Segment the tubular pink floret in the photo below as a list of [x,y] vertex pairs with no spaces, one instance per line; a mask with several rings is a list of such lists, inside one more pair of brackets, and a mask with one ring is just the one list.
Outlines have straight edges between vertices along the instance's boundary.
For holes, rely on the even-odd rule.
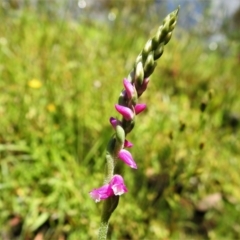
[[141,86],[137,86],[137,91],[139,98],[147,88],[149,82],[149,78],[145,78],[143,81],[143,82]]
[[121,159],[123,161],[132,168],[137,169],[137,166],[130,152],[124,149],[121,149],[118,154],[119,159]]
[[109,184],[107,184],[97,189],[92,190],[89,194],[96,202],[106,199],[114,195],[121,195],[128,191],[124,183],[124,181],[121,175],[117,175],[117,174],[113,176]]
[[135,91],[134,87],[131,82],[130,82],[126,79],[123,80],[124,87],[126,91],[127,95],[129,99],[133,99],[132,98],[134,94],[134,90]]
[[136,104],[135,107],[135,111],[136,115],[140,113],[146,109],[146,104]]
[[124,146],[126,148],[130,148],[134,145],[132,143],[125,139]]
[[111,118],[109,120],[113,128],[115,129],[117,125],[121,125],[121,121],[120,121],[117,119],[113,117],[109,117]]
[[149,78],[145,78],[143,81],[141,88],[142,91],[144,92],[147,88],[149,82]]
[[133,119],[134,118],[134,114],[132,110],[130,108],[116,104],[115,107],[116,110],[122,115],[124,119],[128,121]]
[[100,200],[103,200],[114,195],[114,193],[110,185],[108,184],[105,185],[99,188],[93,190],[89,193],[91,197],[96,201],[94,202],[100,202]]
[[128,191],[124,183],[124,181],[121,175],[116,175],[118,174],[114,175],[111,181],[110,182],[111,187],[115,195],[121,195]]

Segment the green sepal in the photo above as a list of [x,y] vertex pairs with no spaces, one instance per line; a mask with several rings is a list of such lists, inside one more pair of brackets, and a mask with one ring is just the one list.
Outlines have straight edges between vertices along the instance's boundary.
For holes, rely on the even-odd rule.
[[113,195],[115,196],[110,197],[105,200],[104,199],[104,204],[103,208],[102,217],[101,221],[104,222],[108,222],[111,216],[111,215],[114,211],[118,205],[119,201],[119,196]]
[[129,74],[127,78],[132,84],[134,84],[135,78],[135,71],[136,63],[134,67],[132,70]]
[[123,90],[120,94],[119,98],[118,99],[118,104],[124,106],[126,106],[126,101],[124,97]]
[[122,122],[122,127],[124,128],[125,132],[125,134],[127,134],[132,131],[132,130],[134,127],[135,123],[134,118],[132,121],[128,121],[124,120]]
[[137,91],[135,86],[134,89],[134,93],[131,101],[132,105],[136,106],[135,105],[137,104],[138,100],[138,96]]
[[114,151],[116,153],[118,153],[123,147],[125,139],[125,132],[122,126],[118,125],[117,124],[115,131],[116,129],[116,141]]
[[119,196],[113,196],[109,198],[108,197],[105,201],[104,199],[103,211],[102,212],[101,223],[99,231],[98,238],[100,240],[105,240],[107,239],[108,225],[109,220],[112,214],[118,205],[119,201]]
[[[114,172],[115,162],[115,160],[111,153],[108,150],[106,153],[106,176],[104,180],[104,184],[108,184],[111,180],[113,176]],[[115,141],[116,140],[112,141],[115,142]]]

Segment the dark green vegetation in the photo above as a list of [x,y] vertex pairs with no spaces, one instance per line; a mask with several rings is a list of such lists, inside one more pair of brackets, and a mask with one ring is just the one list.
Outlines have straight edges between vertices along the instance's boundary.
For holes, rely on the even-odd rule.
[[[7,236],[13,240],[15,235],[21,239],[32,239],[43,234],[45,239],[92,239],[96,238],[100,221],[101,203],[96,204],[88,195],[89,191],[101,185],[104,177],[104,160],[106,144],[113,131],[108,121],[110,116],[117,116],[114,105],[122,88],[122,80],[131,70],[133,62],[147,40],[158,27],[159,22],[139,18],[127,21],[120,18],[108,25],[84,20],[79,24],[68,19],[58,19],[30,10],[14,11],[1,11],[0,20],[0,211],[0,238]],[[139,100],[148,105],[147,111],[137,117],[135,129],[127,138],[135,144],[131,151],[138,166],[137,171],[125,167],[124,177],[129,192],[121,197],[119,205],[111,218],[109,235],[114,239],[224,239],[240,239],[240,179],[239,175],[240,147],[239,130],[240,112],[240,73],[237,42],[229,41],[225,52],[209,51],[197,37],[188,35],[179,29],[165,49],[151,78],[148,89]]]

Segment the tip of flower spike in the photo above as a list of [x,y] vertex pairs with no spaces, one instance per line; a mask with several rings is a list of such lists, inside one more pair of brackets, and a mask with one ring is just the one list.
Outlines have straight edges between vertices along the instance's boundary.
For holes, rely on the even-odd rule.
[[175,9],[176,14],[177,16],[180,10],[180,4],[176,10]]

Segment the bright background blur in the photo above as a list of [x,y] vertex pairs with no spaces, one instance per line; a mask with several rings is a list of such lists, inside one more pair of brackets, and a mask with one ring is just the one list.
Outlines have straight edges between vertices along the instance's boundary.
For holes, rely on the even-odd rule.
[[178,24],[152,76],[147,90],[139,101],[148,105],[147,111],[137,116],[135,127],[127,139],[135,144],[131,151],[138,166],[137,172],[124,166],[124,178],[129,192],[121,197],[119,205],[110,220],[109,239],[240,239],[240,164],[240,143],[239,139],[240,103],[239,91],[240,87],[240,5],[238,1],[230,0],[201,1],[193,0],[160,1],[142,0],[138,1],[50,0],[1,0],[0,6],[0,204],[0,238],[4,240],[13,239],[96,239],[99,225],[102,203],[96,204],[89,196],[89,191],[102,185],[104,179],[105,149],[113,130],[109,123],[109,116],[119,117],[114,108],[122,87],[122,81],[131,70],[135,59],[147,40],[152,37],[166,15],[181,5]]

